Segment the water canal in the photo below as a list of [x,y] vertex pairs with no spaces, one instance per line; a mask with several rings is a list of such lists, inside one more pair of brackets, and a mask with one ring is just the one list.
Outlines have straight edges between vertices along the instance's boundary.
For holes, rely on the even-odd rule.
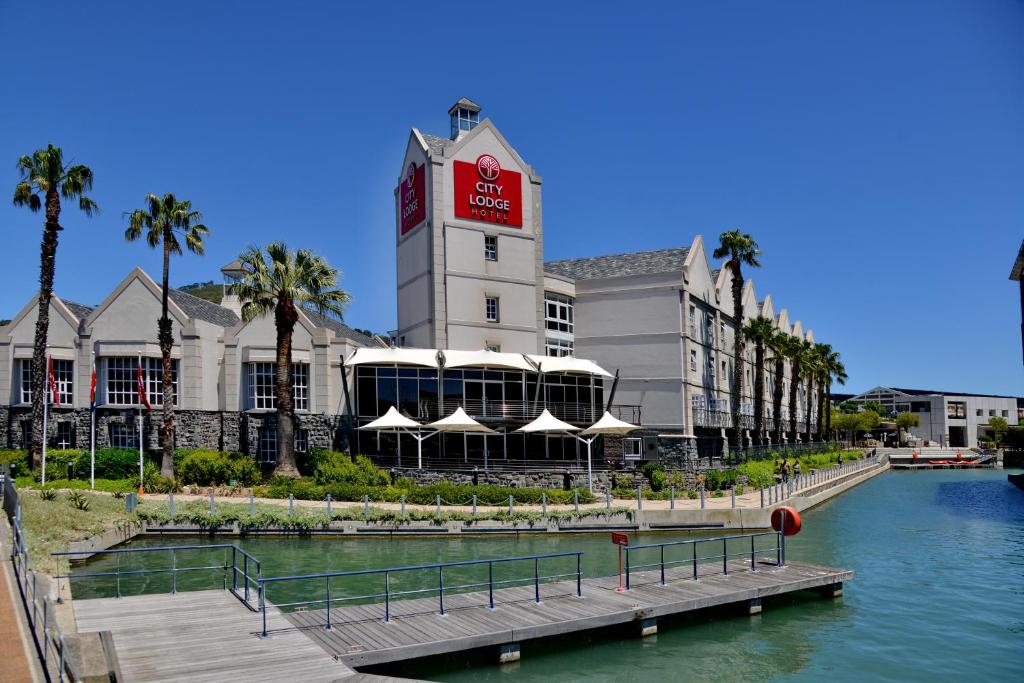
[[[804,532],[789,541],[788,557],[855,570],[857,577],[841,600],[793,599],[769,605],[760,617],[697,617],[648,639],[599,640],[524,649],[521,663],[503,667],[448,661],[401,668],[400,675],[439,681],[505,680],[519,682],[558,680],[617,681],[623,680],[664,681],[676,679],[730,681],[806,679],[915,681],[1016,679],[1024,663],[1024,492],[1008,483],[1004,470],[888,472],[804,514]],[[429,539],[246,538],[239,544],[263,561],[265,576],[418,564],[442,561],[582,550],[586,575],[614,573],[615,551],[604,534],[571,536],[469,537]],[[166,589],[167,576],[151,575],[128,580],[121,586],[125,593]],[[75,582],[76,598],[109,593],[111,586],[84,578]],[[220,585],[207,571],[179,578],[179,588]],[[167,544],[152,537],[134,542],[135,546]],[[106,559],[88,564],[89,571],[105,566]],[[667,538],[661,535],[636,538],[635,542]],[[372,592],[373,586],[355,586],[351,590]]]

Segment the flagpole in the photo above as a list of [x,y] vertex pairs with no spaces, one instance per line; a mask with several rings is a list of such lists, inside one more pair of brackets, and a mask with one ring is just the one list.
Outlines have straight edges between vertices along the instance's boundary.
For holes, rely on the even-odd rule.
[[[47,434],[48,412],[49,396],[48,375],[44,380],[44,393],[42,446],[41,479],[41,485],[45,487],[46,479],[46,465],[47,443]],[[49,355],[47,355],[47,368],[49,368]]]
[[95,397],[94,393],[95,389],[95,352],[93,351],[91,357],[90,394],[90,489],[95,489]]

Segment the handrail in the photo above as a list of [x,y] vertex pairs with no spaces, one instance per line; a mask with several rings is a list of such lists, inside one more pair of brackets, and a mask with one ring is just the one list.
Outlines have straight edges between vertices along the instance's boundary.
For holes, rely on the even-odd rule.
[[[231,591],[249,610],[256,611],[256,606],[250,601],[251,589],[255,588],[262,575],[261,561],[235,544],[200,544],[196,545],[131,548],[89,549],[55,552],[50,556],[113,555],[119,558],[122,554],[137,553],[170,552],[170,567],[127,569],[122,570],[119,563],[114,571],[80,572],[54,576],[58,583],[62,578],[66,580],[115,576],[117,598],[121,597],[121,576],[158,574],[171,573],[171,594],[177,594],[177,573],[201,571],[220,570],[226,574],[223,578],[224,588],[228,589],[226,572],[230,569],[232,578]],[[225,554],[223,564],[179,567],[177,563],[177,552],[182,551],[205,551],[208,550],[224,550]],[[227,549],[231,549],[231,561],[229,566],[227,558]],[[243,579],[240,591],[239,578]],[[251,571],[250,563],[255,567]]]
[[[445,614],[444,596],[446,591],[450,594],[453,590],[488,587],[488,607],[495,610],[494,587],[533,581],[535,602],[541,603],[540,590],[541,579],[547,581],[575,576],[577,598],[582,596],[581,552],[562,552],[546,554],[476,560],[471,560],[377,569],[356,570],[288,576],[262,577],[257,581],[258,587],[259,610],[262,615],[262,626],[261,637],[267,637],[267,591],[269,584],[294,581],[325,580],[325,598],[276,604],[277,608],[307,605],[326,605],[326,631],[331,629],[331,604],[376,598],[384,598],[384,622],[390,622],[391,601],[394,597],[437,592],[440,616]],[[356,596],[331,597],[331,579],[369,575],[384,575],[384,591]],[[400,591],[393,591],[390,586],[391,575],[398,572],[437,570],[437,587]],[[444,581],[444,568],[488,565],[488,578],[486,582],[446,585]],[[494,564],[509,563],[519,561],[534,561],[534,576],[515,579],[495,580],[493,570]],[[545,575],[540,575],[539,562],[545,559],[576,557],[576,572]]]
[[[750,571],[756,571],[757,556],[773,552],[775,556],[775,566],[780,567],[785,566],[785,536],[782,532],[768,531],[709,538],[703,538],[648,544],[622,546],[625,553],[625,590],[631,590],[631,571],[660,567],[660,585],[666,585],[666,566],[688,564],[692,566],[692,580],[699,580],[698,568],[702,561],[722,560],[722,575],[728,575],[728,560],[732,558],[750,556]],[[632,563],[630,553],[650,549],[660,549],[660,558],[658,562],[637,565]],[[693,553],[686,559],[665,561],[665,549],[669,547],[690,545]],[[722,554],[697,556],[697,545],[701,543],[722,543]],[[750,551],[729,553],[728,542],[741,539],[750,539]],[[775,536],[777,541],[773,547],[756,549],[756,538]]]

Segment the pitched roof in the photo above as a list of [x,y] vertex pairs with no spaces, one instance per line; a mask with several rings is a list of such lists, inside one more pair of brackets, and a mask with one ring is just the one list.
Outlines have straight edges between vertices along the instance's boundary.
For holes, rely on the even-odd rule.
[[649,251],[617,254],[613,255],[545,262],[544,268],[546,272],[569,277],[580,280],[631,276],[681,271],[690,247],[682,247]]
[[427,144],[430,151],[437,154],[442,154],[445,149],[455,143],[447,138],[432,135],[421,132],[421,136]]
[[62,300],[75,317],[81,320],[85,319],[92,311],[94,307],[89,306],[64,299]]
[[239,323],[239,318],[233,311],[178,289],[170,289],[168,293],[170,299],[180,307],[189,318],[199,319],[223,327],[231,327]]
[[1024,240],[1022,242],[1014,264],[1011,270],[1010,277],[1011,280],[1021,280],[1024,275]]
[[316,326],[330,329],[343,338],[367,346],[374,346],[374,340],[370,337],[354,330],[338,320],[321,314],[313,310],[304,308],[303,311]]
[[461,97],[449,110],[449,114],[452,114],[456,109],[460,107],[472,110],[477,112],[481,111],[480,105],[473,101],[465,97]]

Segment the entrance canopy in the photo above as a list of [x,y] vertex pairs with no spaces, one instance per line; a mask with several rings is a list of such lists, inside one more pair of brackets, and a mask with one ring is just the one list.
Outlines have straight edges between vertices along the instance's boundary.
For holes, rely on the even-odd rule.
[[577,431],[581,428],[572,425],[556,418],[545,408],[540,416],[528,424],[516,430],[516,432],[531,433],[556,432],[568,432]]
[[544,373],[554,372],[559,373],[579,374],[592,375],[610,378],[614,376],[592,361],[568,356],[555,357],[535,355],[528,355],[527,358],[537,366],[539,372]]
[[344,363],[348,366],[371,365],[403,365],[433,368],[438,368],[437,351],[433,349],[379,348],[367,348],[358,348]]
[[442,419],[426,425],[427,429],[435,430],[441,432],[470,433],[495,433],[494,430],[487,427],[466,414],[462,407],[458,407],[452,414]]
[[469,367],[514,369],[530,371],[535,371],[534,367],[522,354],[497,352],[488,350],[470,351],[446,350],[442,352],[444,359],[445,368],[460,368]]

